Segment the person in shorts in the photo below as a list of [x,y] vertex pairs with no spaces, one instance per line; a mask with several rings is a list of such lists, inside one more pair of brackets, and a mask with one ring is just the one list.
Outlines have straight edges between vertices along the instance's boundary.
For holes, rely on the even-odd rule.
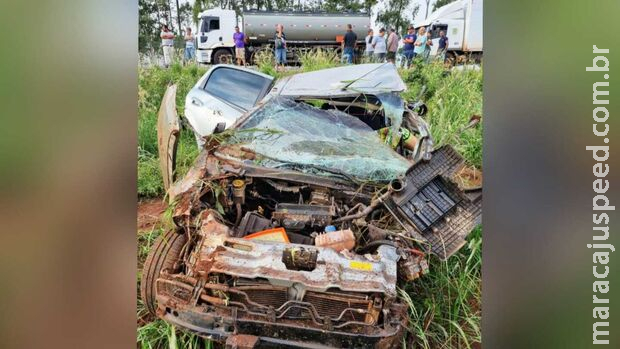
[[274,42],[276,63],[276,71],[283,71],[286,63],[286,39],[285,35],[283,31],[283,26],[279,24],[276,28],[276,33],[274,38]]
[[195,55],[195,43],[194,45],[195,38],[193,35],[190,27],[186,27],[186,32],[184,37],[185,45],[184,58],[186,63],[190,62],[194,59]]
[[242,31],[241,33],[238,26],[235,26],[235,32],[233,35],[233,39],[235,46],[235,54],[237,65],[241,65],[245,66],[245,55],[246,57],[245,50],[245,35]]

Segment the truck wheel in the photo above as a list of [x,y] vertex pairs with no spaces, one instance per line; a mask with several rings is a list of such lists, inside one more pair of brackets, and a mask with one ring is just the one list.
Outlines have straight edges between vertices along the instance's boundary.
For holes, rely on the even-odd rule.
[[213,56],[213,63],[216,64],[230,64],[232,59],[232,55],[228,50],[224,49],[220,49],[216,51],[215,52]]
[[157,238],[152,247],[143,266],[142,276],[140,288],[141,292],[141,297],[149,313],[156,315],[157,304],[156,303],[156,280],[159,276],[161,271],[165,269],[173,269],[180,255],[181,251],[187,240],[186,234],[179,234],[174,230],[169,230]]
[[449,52],[447,52],[446,57],[445,63],[450,67],[454,67],[456,65],[457,61],[457,57],[455,53],[451,51]]

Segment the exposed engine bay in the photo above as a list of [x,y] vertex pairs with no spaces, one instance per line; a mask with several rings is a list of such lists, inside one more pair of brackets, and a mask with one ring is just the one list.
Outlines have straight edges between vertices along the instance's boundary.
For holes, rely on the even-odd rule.
[[[389,347],[401,337],[406,325],[407,308],[398,298],[397,287],[400,283],[413,281],[428,270],[426,255],[432,252],[445,259],[461,247],[467,234],[478,223],[481,201],[479,194],[462,192],[450,178],[463,162],[449,146],[434,152],[432,160],[414,165],[404,178],[395,180],[382,189],[371,187],[356,191],[337,181],[325,180],[324,186],[308,184],[295,173],[288,179],[267,177],[258,171],[252,177],[250,168],[245,168],[245,177],[228,171],[210,173],[206,178],[219,178],[188,191],[179,199],[174,216],[180,229],[176,234],[188,236],[175,269],[163,271],[157,279],[157,312],[167,320],[218,340],[232,339],[237,332],[257,337],[264,344],[293,346],[299,340],[299,347],[308,347],[314,335],[328,331],[334,335],[324,340],[334,347]],[[204,169],[232,170],[236,164],[214,156],[205,159]]]

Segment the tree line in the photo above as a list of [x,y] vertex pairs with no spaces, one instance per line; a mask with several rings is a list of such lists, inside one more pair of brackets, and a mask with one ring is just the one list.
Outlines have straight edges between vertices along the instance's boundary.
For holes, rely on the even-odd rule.
[[[234,10],[240,15],[243,11],[253,10],[276,11],[298,11],[351,12],[362,12],[371,13],[376,5],[380,4],[377,16],[377,22],[387,28],[392,27],[396,28],[400,33],[404,33],[407,26],[417,14],[420,8],[419,4],[412,5],[416,0],[259,0],[195,0],[193,6],[188,1],[170,0],[139,0],[139,48],[140,52],[158,49],[161,41],[159,37],[161,25],[165,24],[177,35],[178,47],[182,47],[182,36],[185,27],[191,27],[193,23],[198,23],[199,13],[210,8],[218,8]],[[433,4],[433,10],[456,0],[424,0],[427,6],[426,15],[428,15],[430,5]]]

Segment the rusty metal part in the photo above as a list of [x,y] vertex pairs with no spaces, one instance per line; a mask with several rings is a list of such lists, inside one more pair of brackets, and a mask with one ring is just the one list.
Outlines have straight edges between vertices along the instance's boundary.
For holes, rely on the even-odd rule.
[[313,205],[330,205],[331,199],[328,191],[324,189],[320,188],[318,188],[313,190],[310,194],[310,204]]
[[287,269],[281,260],[285,249],[291,247],[308,248],[303,245],[273,243],[241,239],[212,234],[207,234],[201,244],[197,255],[196,270],[197,275],[206,275],[210,273],[218,273],[250,279],[265,278],[276,284],[288,287],[298,284],[308,290],[324,292],[331,288],[355,292],[380,292],[396,297],[396,263],[399,258],[395,248],[391,246],[379,246],[373,260],[358,255],[345,256],[329,248],[312,247],[318,252],[316,266],[312,273]]
[[316,249],[301,247],[288,247],[283,250],[282,257],[282,261],[288,270],[296,270],[311,271],[315,269],[316,267],[318,251]]
[[246,184],[244,180],[242,179],[236,179],[232,181],[232,190],[233,200],[235,204],[245,204],[245,192]]
[[313,205],[295,204],[283,203],[277,205],[275,211],[272,215],[272,219],[276,221],[282,226],[287,229],[296,230],[300,230],[309,227],[324,227],[330,224],[332,220],[332,217],[336,215],[335,208],[333,205],[328,206],[324,205]]
[[226,341],[225,349],[251,349],[256,348],[259,342],[259,337],[250,335],[237,334],[229,337]]
[[218,149],[218,151],[213,152],[213,156],[219,160],[224,171],[235,175],[259,178],[267,178],[272,180],[287,181],[309,185],[318,186],[339,190],[347,190],[353,192],[360,188],[356,185],[348,181],[335,178],[330,178],[289,170],[268,168],[243,162],[238,159],[233,157]]
[[359,212],[355,214],[348,215],[337,219],[332,222],[335,224],[340,223],[357,219],[362,218],[366,216],[376,209],[381,203],[389,197],[390,192],[386,192],[376,199],[372,201],[370,205]]
[[422,275],[428,273],[428,263],[423,254],[422,255],[414,253],[409,252],[409,253],[406,252],[401,255],[401,258],[398,263],[399,270],[399,274],[400,278],[406,281],[412,281],[418,278]]
[[264,179],[264,181],[278,191],[283,192],[299,193],[301,189],[307,187],[303,185],[299,186],[295,186],[289,185],[285,183],[280,183],[272,180],[266,179]]

